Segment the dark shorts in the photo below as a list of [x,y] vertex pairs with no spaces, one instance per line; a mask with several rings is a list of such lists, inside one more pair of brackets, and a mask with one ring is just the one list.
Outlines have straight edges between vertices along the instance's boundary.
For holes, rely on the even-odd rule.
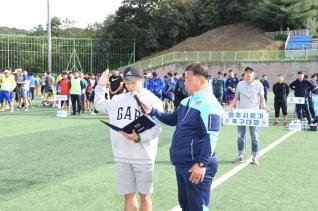
[[90,93],[90,94],[89,98],[88,98],[90,102],[94,102],[94,100],[95,92],[94,92]]
[[65,102],[68,107],[69,105],[69,103],[70,97],[71,96],[67,95],[67,100],[65,101],[62,100],[61,103],[61,108],[64,104]]
[[86,99],[89,100],[90,95],[91,94],[86,92],[85,95],[86,95]]

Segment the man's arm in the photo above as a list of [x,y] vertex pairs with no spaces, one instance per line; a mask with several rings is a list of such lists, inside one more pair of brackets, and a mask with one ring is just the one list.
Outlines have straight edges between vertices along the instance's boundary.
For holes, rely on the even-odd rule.
[[172,88],[172,87],[173,86],[169,85],[167,90],[166,93],[166,94],[169,93]]
[[209,165],[212,160],[213,153],[214,153],[221,125],[221,120],[222,108],[218,105],[206,105],[200,111],[201,126],[204,137],[202,141],[199,157],[197,161],[191,168],[189,171],[191,174],[189,178],[190,181],[197,184],[204,181],[205,174],[206,172],[206,168],[202,168],[199,164],[203,163],[205,166]]
[[268,90],[270,87],[269,83],[266,79],[266,86]]
[[263,94],[259,94],[260,100],[260,105],[262,109],[267,109],[265,110],[269,109],[266,107],[266,102],[265,98]]
[[212,156],[215,151],[215,149],[219,134],[221,126],[221,121],[222,109],[217,106],[205,106],[206,108],[200,111],[201,115],[200,114],[202,132],[204,133],[204,136],[199,157],[197,162],[203,163],[207,166],[211,161]]
[[82,79],[80,82],[80,84],[81,90],[85,88],[85,85]]
[[98,84],[95,89],[94,106],[97,111],[101,113],[107,113],[107,111],[111,108],[112,100],[106,100],[105,96],[106,90],[106,85],[108,80],[109,70],[106,70],[102,75],[99,80]]
[[13,91],[16,87],[17,85],[15,79],[12,79],[12,90],[10,91]]
[[275,96],[276,94],[276,88],[277,84],[274,84],[273,87],[273,92]]
[[154,108],[151,109],[150,115],[155,117],[161,122],[167,125],[172,126],[176,126],[178,119],[178,113],[179,107],[172,113],[170,113],[162,112]]
[[285,88],[286,86],[286,96],[288,96],[290,91],[290,90],[287,84],[286,84]]
[[310,81],[306,80],[306,82],[308,85],[308,92],[309,92],[313,91],[316,87],[314,86],[317,86]]
[[161,122],[170,126],[176,126],[176,125],[178,121],[178,111],[180,107],[179,107],[172,113],[168,113],[162,112],[159,110],[153,107],[152,105],[143,103],[143,106],[146,114],[148,114],[153,117],[155,117]]
[[240,94],[241,93],[237,92],[236,91],[234,99],[231,101],[228,107],[228,109],[231,109],[229,110],[233,109],[234,109],[234,108],[239,100],[240,100]]
[[95,109],[100,113],[108,113],[108,111],[111,107],[111,104],[112,100],[108,100],[105,98],[106,88],[99,85],[97,85],[95,89],[94,104]]
[[264,88],[262,84],[260,83],[259,89],[258,91],[258,95],[260,99],[260,104],[261,108],[266,110],[267,112],[271,111],[266,107],[266,101],[264,95]]
[[294,80],[291,84],[290,82],[289,88],[293,90],[295,90],[295,82]]

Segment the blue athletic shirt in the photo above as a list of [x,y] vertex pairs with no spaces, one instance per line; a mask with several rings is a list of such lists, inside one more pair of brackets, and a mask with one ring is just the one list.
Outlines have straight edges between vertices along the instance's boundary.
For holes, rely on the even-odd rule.
[[156,95],[161,95],[164,87],[165,85],[163,80],[159,78],[153,78],[149,80],[148,89],[153,93]]

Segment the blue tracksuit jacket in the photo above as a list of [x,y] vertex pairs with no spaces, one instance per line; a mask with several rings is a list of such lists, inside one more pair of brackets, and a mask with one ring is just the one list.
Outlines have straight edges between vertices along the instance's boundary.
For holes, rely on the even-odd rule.
[[161,96],[162,94],[163,89],[165,85],[163,80],[159,78],[153,78],[149,80],[149,84],[148,89],[157,96]]
[[208,88],[198,92],[183,100],[177,110],[172,113],[164,113],[157,110],[153,109],[150,115],[154,116],[163,123],[172,126],[176,126],[176,129],[173,138],[170,150],[170,158],[173,165],[183,167],[190,167],[197,162],[202,162],[208,165],[212,162],[221,124],[221,117],[223,110],[219,103],[214,96],[211,89]]

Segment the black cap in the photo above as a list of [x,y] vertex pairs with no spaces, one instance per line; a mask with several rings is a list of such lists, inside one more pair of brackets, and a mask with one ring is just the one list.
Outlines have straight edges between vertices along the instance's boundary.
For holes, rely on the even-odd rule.
[[140,79],[144,78],[143,70],[140,68],[138,68],[133,66],[131,67],[127,67],[124,71],[124,75],[123,73],[124,79],[128,80],[132,82],[135,82]]

